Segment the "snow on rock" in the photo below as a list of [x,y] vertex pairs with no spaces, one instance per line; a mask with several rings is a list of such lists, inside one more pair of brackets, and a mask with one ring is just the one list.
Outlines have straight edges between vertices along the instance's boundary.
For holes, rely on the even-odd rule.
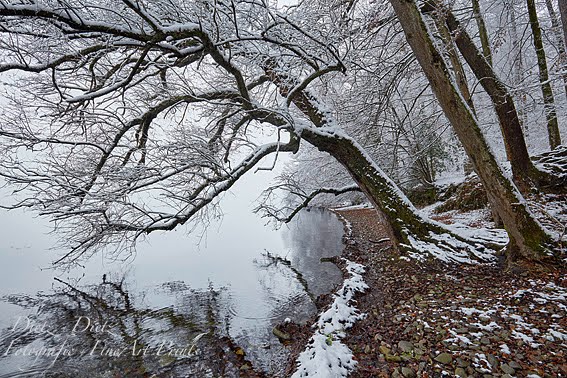
[[366,314],[361,314],[355,306],[354,295],[365,291],[368,287],[362,278],[365,266],[343,259],[347,264],[346,269],[350,277],[345,280],[342,286],[334,295],[334,300],[328,309],[321,314],[313,327],[316,329],[306,348],[297,358],[298,368],[291,378],[306,377],[319,377],[323,378],[338,377],[345,377],[355,368],[356,364],[352,352],[341,340],[345,335],[345,330],[351,327],[357,321],[364,318]]
[[502,344],[501,346],[500,344],[500,349],[502,353],[509,355],[511,354],[511,352],[507,344]]

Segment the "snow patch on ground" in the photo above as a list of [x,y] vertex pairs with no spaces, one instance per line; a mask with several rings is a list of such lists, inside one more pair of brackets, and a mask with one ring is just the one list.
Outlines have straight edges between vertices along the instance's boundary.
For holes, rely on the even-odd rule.
[[511,353],[511,352],[507,344],[502,344],[501,346],[500,344],[500,349],[502,353],[510,355]]
[[329,308],[319,316],[318,321],[314,324],[315,332],[304,351],[297,357],[298,367],[292,378],[307,377],[319,377],[323,378],[336,377],[346,377],[350,371],[354,370],[356,362],[353,358],[353,353],[341,340],[345,335],[345,330],[351,327],[357,321],[364,318],[366,314],[361,314],[355,306],[354,295],[365,291],[368,287],[364,281],[362,275],[365,270],[364,266],[345,259],[347,265],[346,269],[350,277],[345,280],[341,288],[335,293],[333,302]]
[[[408,240],[410,241],[412,249],[416,250],[418,253],[409,253],[410,257],[414,258],[421,261],[426,259],[428,254],[444,262],[453,262],[471,264],[479,264],[478,260],[486,262],[496,261],[494,251],[486,248],[480,244],[474,247],[455,238],[449,234],[436,234],[432,232],[430,236],[433,242],[426,241],[417,239],[408,234]],[[473,255],[475,259],[471,258]]]
[[340,218],[344,225],[345,232],[345,236],[348,238],[352,237],[353,229],[352,225],[342,214],[335,212],[336,215]]

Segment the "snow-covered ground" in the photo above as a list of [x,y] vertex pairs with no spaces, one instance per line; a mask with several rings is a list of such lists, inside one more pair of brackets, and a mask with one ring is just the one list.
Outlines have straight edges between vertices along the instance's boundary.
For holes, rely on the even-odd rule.
[[334,295],[334,299],[330,307],[319,316],[318,320],[314,325],[315,331],[306,348],[297,358],[298,368],[291,378],[308,377],[319,377],[323,378],[338,377],[346,377],[350,371],[354,369],[356,365],[352,351],[340,341],[345,335],[345,331],[357,321],[364,318],[365,314],[360,313],[356,307],[355,295],[365,291],[368,287],[362,277],[365,267],[345,259],[347,272],[349,276],[344,282],[342,286]]

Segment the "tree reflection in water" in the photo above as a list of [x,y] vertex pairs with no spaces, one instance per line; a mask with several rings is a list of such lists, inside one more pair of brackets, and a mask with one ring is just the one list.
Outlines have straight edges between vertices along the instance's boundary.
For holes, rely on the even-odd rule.
[[163,294],[177,297],[175,306],[156,309],[144,307],[142,296],[133,298],[128,291],[123,277],[119,280],[108,280],[105,275],[99,285],[82,286],[57,279],[50,294],[40,293],[35,297],[16,295],[4,297],[4,301],[19,306],[30,315],[15,319],[14,324],[0,332],[0,374],[1,378],[33,376],[60,377],[121,377],[238,376],[237,355],[226,331],[230,315],[227,310],[229,297],[225,288],[215,289],[211,284],[208,290],[197,291],[187,287],[182,281],[163,284],[159,289]]

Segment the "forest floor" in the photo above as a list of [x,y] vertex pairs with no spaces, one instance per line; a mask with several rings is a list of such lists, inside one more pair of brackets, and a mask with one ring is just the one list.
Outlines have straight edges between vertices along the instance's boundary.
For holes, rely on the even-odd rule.
[[356,369],[348,377],[439,377],[443,376],[484,377],[567,377],[567,272],[562,268],[552,272],[538,273],[510,273],[498,266],[488,264],[474,265],[458,264],[453,265],[431,260],[426,264],[403,258],[384,240],[388,235],[373,209],[353,209],[336,211],[351,227],[343,257],[366,266],[364,278],[370,289],[358,296],[356,305],[360,311],[367,314],[366,318],[357,322],[348,332],[343,342],[352,350],[358,363]]
[[[372,208],[334,210],[345,223],[345,248],[342,257],[365,266],[364,280],[369,287],[365,293],[357,296],[355,305],[366,317],[347,330],[346,337],[340,341],[351,349],[357,363],[356,370],[350,372],[349,377],[492,377],[567,377],[567,269],[560,267],[553,271],[539,272],[510,272],[495,264],[448,264],[431,258],[427,263],[401,257],[387,240],[388,233]],[[291,323],[280,327],[293,336],[289,346],[291,353],[287,374],[291,375],[296,369],[295,359],[304,348],[313,332],[309,324],[302,326]],[[433,218],[444,223],[473,223],[477,227],[490,226],[490,215],[486,209],[469,212],[449,212],[439,215],[428,214]],[[331,301],[328,295],[318,304],[323,308]]]

